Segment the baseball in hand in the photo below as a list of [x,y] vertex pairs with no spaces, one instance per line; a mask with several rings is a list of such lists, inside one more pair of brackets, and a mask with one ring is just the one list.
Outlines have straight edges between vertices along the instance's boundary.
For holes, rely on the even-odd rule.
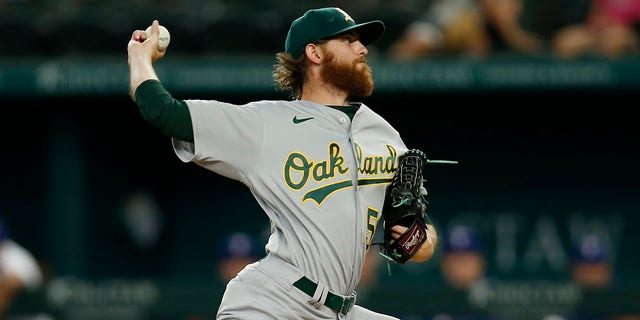
[[[159,25],[158,47],[159,52],[160,51],[164,51],[168,46],[170,42],[170,34],[167,28],[161,25]],[[151,36],[152,27],[150,25],[145,31],[147,38],[150,38]]]

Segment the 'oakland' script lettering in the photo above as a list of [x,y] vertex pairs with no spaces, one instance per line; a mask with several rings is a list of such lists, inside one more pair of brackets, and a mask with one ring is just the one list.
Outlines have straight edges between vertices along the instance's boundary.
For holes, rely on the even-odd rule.
[[[337,174],[344,174],[349,170],[344,165],[345,160],[341,153],[340,145],[333,143],[328,147],[328,160],[326,160],[315,163],[307,158],[304,154],[295,152],[290,154],[285,164],[284,171],[284,178],[287,185],[296,190],[304,188],[311,174],[314,181],[321,181],[332,178]],[[298,179],[294,178],[295,175]]]

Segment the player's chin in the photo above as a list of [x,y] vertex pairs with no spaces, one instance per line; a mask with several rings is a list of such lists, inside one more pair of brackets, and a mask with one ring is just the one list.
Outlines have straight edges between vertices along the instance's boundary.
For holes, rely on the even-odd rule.
[[365,62],[356,62],[355,67],[354,67],[357,72],[364,73],[370,73],[371,71],[371,69],[369,65]]

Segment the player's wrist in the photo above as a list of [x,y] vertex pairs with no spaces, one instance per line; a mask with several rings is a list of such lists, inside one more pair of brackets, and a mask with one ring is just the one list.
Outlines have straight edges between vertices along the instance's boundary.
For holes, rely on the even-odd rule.
[[142,67],[147,68],[152,66],[154,60],[153,59],[152,55],[144,53],[145,52],[136,52],[138,53],[133,53],[129,55],[129,59],[128,60],[130,67],[135,67],[139,68]]

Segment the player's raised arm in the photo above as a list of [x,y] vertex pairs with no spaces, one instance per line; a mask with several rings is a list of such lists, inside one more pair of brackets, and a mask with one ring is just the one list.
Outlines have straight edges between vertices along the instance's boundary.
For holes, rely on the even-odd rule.
[[128,53],[128,62],[130,70],[130,83],[129,94],[139,107],[142,117],[153,126],[170,137],[189,142],[193,142],[193,129],[190,114],[185,101],[175,99],[161,84],[152,63],[165,56],[168,43],[168,31],[164,30],[165,34],[162,47],[157,44],[160,32],[160,26],[158,21],[154,20],[150,28],[150,34],[142,30],[135,30],[132,35],[127,47]]
[[135,102],[135,91],[142,82],[151,79],[159,80],[152,64],[155,61],[164,57],[166,50],[158,51],[159,21],[153,20],[151,27],[151,37],[148,37],[144,30],[135,30],[132,34],[127,46],[128,56],[128,61],[130,72],[130,96]]

